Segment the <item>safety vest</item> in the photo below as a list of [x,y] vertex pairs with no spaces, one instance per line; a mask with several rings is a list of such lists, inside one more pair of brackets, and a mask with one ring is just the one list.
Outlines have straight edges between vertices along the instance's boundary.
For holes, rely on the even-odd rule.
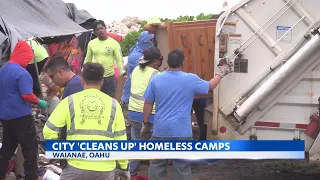
[[[153,77],[159,73],[159,71],[155,69],[148,66],[147,66],[143,69],[141,69],[138,65],[133,71],[131,75],[131,88],[130,93],[131,91],[128,108],[131,111],[140,112],[138,113],[143,113],[144,102],[144,98],[143,96],[146,89],[150,81]],[[155,106],[154,104],[152,114],[155,114]]]
[[[67,117],[67,140],[127,140],[125,122],[118,102],[97,89],[88,89],[69,96],[63,100],[59,104],[51,115],[45,126],[43,131],[45,139],[55,139],[56,134],[61,131],[61,124],[65,124],[65,120],[64,117]],[[116,167],[116,161],[90,161],[69,159],[67,164],[80,169],[96,171],[113,171]],[[122,168],[127,168],[128,164],[128,160],[120,160],[119,163]]]
[[35,62],[33,61],[36,61],[36,63],[40,62],[44,60],[49,57],[49,56],[46,49],[40,44],[37,42],[33,40],[31,41],[27,41],[30,47],[32,47],[32,48],[34,52],[34,59],[30,61],[29,65],[30,64],[34,64]]

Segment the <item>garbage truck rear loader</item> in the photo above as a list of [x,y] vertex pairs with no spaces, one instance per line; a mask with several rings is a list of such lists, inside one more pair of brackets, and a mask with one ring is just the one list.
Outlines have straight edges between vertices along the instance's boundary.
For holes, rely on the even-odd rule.
[[225,77],[214,91],[212,120],[208,123],[210,129],[209,134],[213,139],[292,140],[305,140],[305,151],[312,155],[318,153],[320,149],[318,114],[320,90],[320,35],[319,31],[320,23],[320,0],[243,0],[221,15],[216,24],[215,53],[215,65],[221,58],[225,58],[234,64],[234,73]]

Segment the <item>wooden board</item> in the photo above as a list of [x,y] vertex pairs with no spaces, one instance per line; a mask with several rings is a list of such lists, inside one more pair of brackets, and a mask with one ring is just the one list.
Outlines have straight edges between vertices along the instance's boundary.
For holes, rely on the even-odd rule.
[[[162,53],[164,57],[164,61],[162,66],[159,70],[163,70],[167,67],[167,56],[169,52],[175,49],[179,49],[183,50],[186,58],[184,64],[183,71],[196,74],[200,77],[205,80],[209,80],[214,77],[214,62],[215,36],[216,20],[209,20],[205,21],[179,22],[171,22],[167,23],[167,30],[160,30],[156,33],[156,37],[158,44],[158,46]],[[207,97],[212,97],[212,93],[203,96]]]
[[214,19],[210,21],[197,21],[193,22],[173,23],[170,27],[169,39],[171,40],[169,46],[171,50],[175,49],[179,49],[183,50],[185,54],[186,60],[184,67],[184,71],[196,74],[203,79],[209,80],[213,77],[214,73],[214,69],[213,65],[214,59],[214,43],[216,22]]

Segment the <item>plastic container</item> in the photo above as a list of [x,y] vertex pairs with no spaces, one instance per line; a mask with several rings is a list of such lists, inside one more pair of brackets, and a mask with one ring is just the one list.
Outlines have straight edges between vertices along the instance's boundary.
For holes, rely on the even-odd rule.
[[42,180],[60,180],[60,176],[49,170],[48,169],[42,178]]

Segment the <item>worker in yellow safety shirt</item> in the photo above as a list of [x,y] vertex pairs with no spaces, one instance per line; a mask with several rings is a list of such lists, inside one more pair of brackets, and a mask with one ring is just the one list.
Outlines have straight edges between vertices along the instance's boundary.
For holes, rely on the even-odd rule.
[[[62,127],[67,126],[67,140],[106,140],[110,141],[117,140],[127,140],[125,122],[120,105],[117,101],[106,94],[100,91],[104,81],[103,80],[104,70],[103,66],[98,63],[87,63],[83,65],[82,83],[84,90],[80,92],[71,95],[63,99],[53,112],[46,123],[43,132],[45,139],[58,139],[58,135]],[[93,161],[77,159],[68,159],[66,167],[63,169],[60,180],[114,180],[116,169],[116,161],[112,160],[104,161]],[[119,176],[127,180],[129,180],[130,176],[128,164],[128,160],[118,160],[120,168],[118,171]]]
[[150,33],[151,34],[155,34],[158,29],[163,26],[164,26],[164,22],[163,24],[160,19],[158,17],[154,16],[150,18],[147,21],[146,26],[145,24],[144,29]]
[[[26,69],[30,74],[32,76],[33,82],[33,92],[38,96],[42,96],[41,91],[38,79],[38,77],[41,73],[43,68],[45,65],[47,61],[49,56],[44,46],[35,40],[30,40],[32,41],[27,41],[27,42],[32,49],[33,51],[34,57],[29,63],[26,68]],[[36,68],[37,65],[37,70]]]
[[[135,67],[130,77],[131,83],[130,95],[128,107],[128,119],[130,120],[131,128],[131,135],[133,140],[141,140],[139,139],[148,140],[151,136],[151,132],[149,137],[140,137],[140,132],[142,128],[143,116],[144,99],[143,96],[146,89],[151,79],[159,73],[158,69],[162,64],[163,57],[159,49],[155,47],[150,47],[144,50],[144,55],[139,62],[139,66]],[[130,173],[132,177],[138,175],[140,162],[139,160],[131,160],[130,163]],[[153,123],[154,116],[155,112],[155,106],[150,117],[150,122]]]

